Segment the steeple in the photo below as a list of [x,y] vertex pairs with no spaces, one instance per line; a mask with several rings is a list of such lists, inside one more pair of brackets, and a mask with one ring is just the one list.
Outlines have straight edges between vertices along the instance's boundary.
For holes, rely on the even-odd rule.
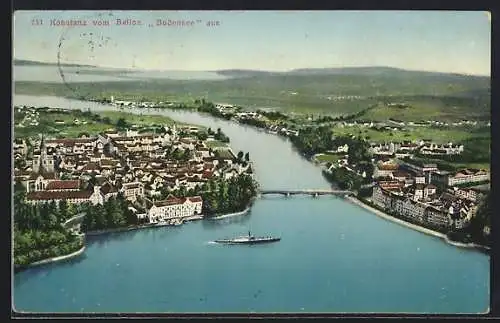
[[45,140],[43,133],[41,135],[40,147],[39,145],[40,153],[39,157],[38,155],[37,167],[37,171],[39,174],[43,174],[45,172],[44,165],[44,161],[46,157],[46,153]]
[[40,150],[40,154],[42,157],[46,155],[45,136],[44,138],[43,132],[41,135]]

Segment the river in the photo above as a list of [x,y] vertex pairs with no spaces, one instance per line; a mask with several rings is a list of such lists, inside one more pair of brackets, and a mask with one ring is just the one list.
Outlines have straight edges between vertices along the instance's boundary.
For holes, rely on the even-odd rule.
[[[15,275],[13,283],[14,304],[17,311],[54,312],[320,312],[367,313],[484,313],[489,309],[490,257],[480,252],[451,246],[438,239],[384,220],[340,198],[327,196],[315,198],[306,196],[284,197],[267,196],[257,200],[249,214],[221,220],[192,222],[179,227],[167,227],[113,234],[90,238],[84,256],[64,263],[57,263],[27,270]],[[221,129],[230,137],[233,150],[248,152],[255,166],[256,178],[264,189],[323,189],[329,187],[319,168],[299,156],[285,139],[248,127],[193,112],[166,110],[148,112],[162,114],[179,121]],[[75,108],[97,112],[114,108],[106,105],[57,98],[15,95],[14,104]],[[257,235],[277,235],[283,237],[280,242],[266,245],[234,246],[211,244],[212,240],[246,233],[249,229]]]

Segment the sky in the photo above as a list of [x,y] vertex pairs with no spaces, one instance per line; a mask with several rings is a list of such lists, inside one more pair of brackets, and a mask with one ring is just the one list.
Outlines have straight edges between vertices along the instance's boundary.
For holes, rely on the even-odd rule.
[[[248,69],[282,71],[298,68],[313,68],[367,66],[386,66],[414,70],[448,72],[477,75],[490,75],[491,20],[488,12],[482,11],[15,11],[13,22],[13,58],[46,62],[57,62],[59,56],[62,63],[75,63],[109,67],[161,70],[189,70],[208,71],[224,69]],[[194,21],[192,26],[157,25],[158,20],[169,21]],[[65,26],[60,24],[61,20],[74,20],[85,21],[87,25]],[[140,25],[117,24],[117,19],[141,21]],[[93,26],[94,22],[108,20],[110,26]],[[219,22],[210,26],[208,22]]]

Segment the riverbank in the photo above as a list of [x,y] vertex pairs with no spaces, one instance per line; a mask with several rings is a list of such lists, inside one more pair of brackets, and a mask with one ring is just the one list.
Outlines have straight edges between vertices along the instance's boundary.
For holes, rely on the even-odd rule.
[[[125,227],[123,228],[117,228],[101,230],[90,231],[86,233],[84,233],[88,236],[95,236],[114,233],[132,231],[150,228],[169,226],[175,226],[172,224],[165,224],[151,223],[150,223],[142,225]],[[190,216],[180,219],[184,222],[187,222],[201,220],[205,218],[201,215],[196,215],[192,216]]]
[[369,211],[386,220],[391,221],[398,224],[431,236],[437,237],[443,239],[447,243],[454,246],[464,248],[471,248],[483,250],[490,250],[490,248],[486,246],[479,245],[472,243],[463,243],[450,240],[447,235],[442,233],[407,222],[389,215],[379,210],[368,205],[360,200],[356,198],[351,196],[347,196],[346,199],[352,203]]
[[16,267],[15,270],[17,272],[33,267],[39,266],[51,263],[58,262],[69,259],[74,258],[83,254],[87,246],[83,245],[82,248],[76,251],[69,254],[45,259],[38,261],[32,263],[27,265],[21,266]]
[[138,230],[143,229],[150,227],[154,227],[156,225],[154,224],[148,224],[144,225],[136,226],[120,228],[107,229],[101,230],[89,231],[85,233],[88,236],[94,236],[106,234],[115,233],[121,232]]
[[243,215],[249,212],[251,208],[252,207],[248,207],[242,211],[228,214],[218,215],[220,216],[211,217],[208,219],[213,220],[218,220],[230,217],[241,215]]

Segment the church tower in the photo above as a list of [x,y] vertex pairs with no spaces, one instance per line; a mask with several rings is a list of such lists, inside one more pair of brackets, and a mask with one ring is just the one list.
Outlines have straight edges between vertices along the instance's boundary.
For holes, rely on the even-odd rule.
[[177,132],[176,125],[175,123],[172,127],[172,138],[173,140],[177,140]]
[[41,173],[45,172],[50,173],[54,172],[54,160],[53,155],[51,155],[47,154],[47,149],[45,143],[45,139],[42,133],[42,137],[40,147],[40,153],[39,160],[38,165],[39,163],[39,168],[38,172]]

